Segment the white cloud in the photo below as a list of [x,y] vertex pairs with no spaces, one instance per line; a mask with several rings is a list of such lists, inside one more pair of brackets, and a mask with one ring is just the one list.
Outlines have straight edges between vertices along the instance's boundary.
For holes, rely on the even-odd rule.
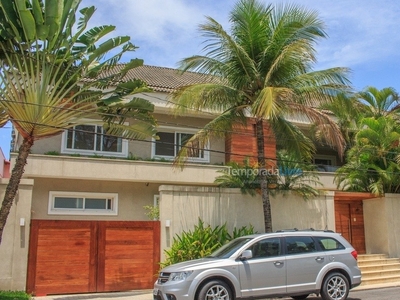
[[[83,0],[83,5],[94,4],[97,8],[94,24],[112,24],[117,25],[117,34],[131,36],[132,42],[141,48],[133,56],[145,59],[145,63],[154,65],[175,67],[178,60],[191,55],[198,54],[201,48],[201,39],[197,31],[198,25],[205,21],[204,15],[210,15],[228,29],[228,21],[229,13],[237,0],[96,0]],[[397,33],[400,26],[400,6],[397,0],[287,0],[260,0],[267,4],[290,3],[297,3],[309,9],[316,10],[321,18],[325,23],[328,38],[319,42],[317,46],[318,68],[339,67],[349,67],[355,71],[371,63],[386,65],[388,60],[397,65],[400,70],[400,37]],[[399,74],[389,77],[395,82],[393,78],[399,78]]]
[[400,12],[398,2],[389,0],[377,1],[368,1],[355,0],[351,1],[307,1],[312,5],[320,12],[320,15],[327,25],[327,29],[329,36],[328,40],[323,42],[320,51],[319,56],[322,63],[336,65],[348,65],[355,66],[361,64],[366,63],[370,60],[382,59],[392,56],[398,57],[398,49],[400,45],[400,37],[397,33],[399,26],[398,20],[400,17]]

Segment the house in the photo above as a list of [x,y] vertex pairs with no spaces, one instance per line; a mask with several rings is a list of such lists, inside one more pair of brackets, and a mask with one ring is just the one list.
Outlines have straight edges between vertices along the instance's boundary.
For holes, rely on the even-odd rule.
[[[184,169],[175,168],[171,162],[184,141],[213,118],[212,112],[190,113],[183,117],[175,117],[170,114],[168,95],[179,86],[209,80],[202,75],[188,72],[180,75],[173,69],[143,65],[132,70],[125,76],[144,80],[154,91],[140,95],[154,103],[160,140],[148,139],[144,141],[115,138],[110,142],[102,133],[101,124],[88,120],[88,125],[81,125],[52,138],[37,141],[31,151],[17,197],[10,214],[0,251],[0,256],[10,258],[1,262],[0,289],[25,290],[36,295],[115,291],[151,288],[166,248],[170,246],[175,234],[196,224],[199,217],[216,226],[226,222],[228,229],[252,224],[258,232],[264,231],[262,205],[260,197],[244,197],[237,189],[220,189],[213,182],[228,161],[241,159],[247,155],[254,155],[255,141],[251,120],[246,128],[237,129],[224,139],[212,139],[207,148],[192,156]],[[340,232],[353,243],[360,254],[381,251],[390,255],[400,255],[400,245],[389,237],[396,232],[387,228],[388,221],[398,223],[394,216],[389,217],[390,207],[400,212],[398,198],[365,200],[372,195],[337,192],[333,180],[333,172],[320,171],[324,193],[317,198],[307,202],[297,197],[279,195],[272,199],[273,225],[274,230],[289,228],[306,228],[332,229]],[[341,162],[334,150],[320,147],[314,158],[314,163],[326,166],[328,170]],[[145,206],[160,205],[160,220],[149,220]],[[275,155],[273,135],[267,135],[266,154]],[[374,217],[375,211],[383,206],[387,207],[378,224]],[[0,196],[4,195],[7,179],[0,180]],[[377,229],[388,233],[376,241]],[[15,162],[16,154],[11,152],[11,166]],[[306,129],[307,125],[300,117],[297,121]],[[15,147],[20,143],[18,134],[15,139]]]
[[0,149],[0,178],[9,178],[10,174],[10,163],[6,158],[1,148]]

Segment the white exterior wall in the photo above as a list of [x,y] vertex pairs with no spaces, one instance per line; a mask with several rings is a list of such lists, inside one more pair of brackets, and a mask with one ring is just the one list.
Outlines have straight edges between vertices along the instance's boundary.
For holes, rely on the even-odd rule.
[[[32,196],[33,180],[26,180],[21,180],[18,192],[11,209],[4,230],[0,247],[0,290],[25,290],[26,286],[27,270],[29,242],[31,211],[31,202]],[[3,200],[6,187],[8,183],[8,179],[0,179],[0,196]]]
[[386,194],[385,197],[373,199],[365,200],[363,202],[366,248],[367,253],[382,253],[386,254],[390,257],[400,257],[400,236],[399,232],[400,224],[400,194]]
[[283,194],[278,194],[273,198],[271,202],[272,216],[273,230],[294,229],[292,228],[303,229],[307,229],[312,228],[318,230],[335,230],[334,192],[324,192],[322,195],[306,200],[299,196],[291,193]]

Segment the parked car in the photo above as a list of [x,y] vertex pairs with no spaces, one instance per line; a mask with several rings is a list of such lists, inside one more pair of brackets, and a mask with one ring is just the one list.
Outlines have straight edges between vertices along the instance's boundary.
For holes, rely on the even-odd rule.
[[339,234],[332,231],[318,231],[312,230],[299,230],[281,231],[273,233],[257,234],[237,238],[217,250],[210,256],[203,258],[179,263],[168,266],[161,270],[153,291],[154,300],[197,300],[220,299],[230,300],[237,299],[290,296],[294,299],[306,299],[308,295],[314,293],[320,295],[325,300],[347,300],[349,290],[361,284],[361,272],[357,265],[357,252],[348,241]]

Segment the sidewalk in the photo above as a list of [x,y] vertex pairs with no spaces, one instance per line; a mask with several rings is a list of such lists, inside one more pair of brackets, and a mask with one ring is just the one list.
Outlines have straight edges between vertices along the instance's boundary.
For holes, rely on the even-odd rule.
[[47,296],[37,297],[33,297],[34,300],[153,300],[152,290],[138,290],[136,291],[123,292],[103,293],[81,294],[65,295]]

